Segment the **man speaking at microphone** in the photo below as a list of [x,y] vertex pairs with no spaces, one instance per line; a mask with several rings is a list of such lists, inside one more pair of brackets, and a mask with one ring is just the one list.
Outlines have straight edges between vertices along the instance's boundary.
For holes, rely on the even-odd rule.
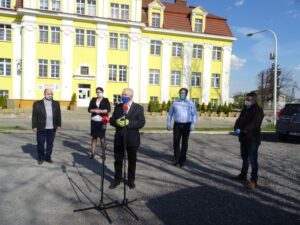
[[[145,124],[144,110],[143,107],[133,102],[133,90],[129,88],[125,88],[122,92],[122,103],[117,105],[116,105],[112,116],[110,119],[110,124],[117,129],[116,130],[114,140],[114,157],[115,161],[114,164],[115,172],[114,181],[110,184],[109,188],[112,189],[116,188],[120,184],[122,177],[122,173],[124,154],[124,143],[125,145],[128,157],[128,179],[127,184],[130,189],[135,189],[135,176],[137,155],[137,151],[140,144],[140,136],[139,131]],[[126,132],[126,138],[123,137]],[[123,141],[126,140],[126,143]]]

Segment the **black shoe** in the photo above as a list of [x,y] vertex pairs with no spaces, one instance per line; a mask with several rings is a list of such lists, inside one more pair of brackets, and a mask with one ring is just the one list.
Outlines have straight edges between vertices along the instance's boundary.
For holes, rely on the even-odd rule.
[[95,157],[95,153],[92,153],[89,158],[92,159]]
[[239,174],[239,175],[231,177],[231,179],[236,180],[243,181],[247,181],[247,176],[245,176],[241,174]]
[[43,164],[43,160],[38,160],[38,165],[39,165]]
[[133,181],[129,181],[127,185],[128,185],[129,189],[134,189],[136,187],[134,182]]
[[114,179],[113,183],[112,181],[109,187],[109,189],[115,189],[120,183],[120,181],[115,181]]
[[45,161],[49,163],[53,163],[53,160],[51,159],[46,159]]
[[173,162],[172,160],[172,165],[175,166],[176,166],[180,163],[179,162],[178,163],[175,159]]
[[184,167],[184,162],[180,162],[179,165],[180,167]]

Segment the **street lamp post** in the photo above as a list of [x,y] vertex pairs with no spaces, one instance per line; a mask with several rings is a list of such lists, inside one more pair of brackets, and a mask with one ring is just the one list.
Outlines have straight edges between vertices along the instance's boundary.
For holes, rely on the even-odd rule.
[[270,29],[266,29],[256,32],[252,33],[248,33],[247,36],[250,37],[256,34],[266,32],[271,32],[274,38],[275,42],[275,46],[274,61],[274,82],[273,99],[273,112],[274,110],[273,118],[273,122],[274,126],[276,124],[277,110],[277,64],[278,56],[277,54],[278,46],[276,33],[272,30]]

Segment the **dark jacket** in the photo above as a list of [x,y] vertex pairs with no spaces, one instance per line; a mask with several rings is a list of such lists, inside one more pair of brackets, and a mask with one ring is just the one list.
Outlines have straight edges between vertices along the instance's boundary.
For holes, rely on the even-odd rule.
[[[139,129],[141,129],[145,124],[144,110],[143,107],[133,102],[125,118],[129,120],[129,125],[127,126],[126,133],[126,143],[127,147],[138,147],[140,144],[140,136]],[[114,145],[117,146],[121,146],[123,142],[124,134],[125,129],[120,127],[116,124],[117,119],[121,118],[124,115],[122,107],[123,107],[123,104],[120,104],[116,105],[112,116],[110,119],[110,124],[117,129],[116,130],[114,141]]]
[[[45,130],[46,124],[46,120],[47,114],[46,116],[46,111],[44,103],[44,100],[38,100],[40,101],[36,101],[33,105],[32,118],[32,129],[35,128],[39,131]],[[52,104],[53,120],[53,125],[54,129],[57,129],[57,127],[61,127],[61,112],[59,102],[52,100]]]
[[[99,114],[101,117],[102,116],[106,116],[104,115],[108,116],[108,113],[110,113],[111,109],[111,107],[108,99],[107,98],[103,98],[98,108],[96,104],[97,98],[92,98],[92,100],[91,100],[88,108],[88,112],[90,112],[91,109],[98,109],[102,110],[106,109],[108,111],[107,113],[103,113]],[[95,116],[95,115],[99,115],[97,114],[95,113],[91,113],[91,117]]]
[[264,116],[263,110],[256,104],[252,105],[250,109],[247,109],[245,106],[241,113],[239,117],[236,121],[234,128],[234,130],[240,129],[242,131],[241,132],[239,136],[239,140],[241,143],[250,144],[260,144],[261,142],[261,126]]

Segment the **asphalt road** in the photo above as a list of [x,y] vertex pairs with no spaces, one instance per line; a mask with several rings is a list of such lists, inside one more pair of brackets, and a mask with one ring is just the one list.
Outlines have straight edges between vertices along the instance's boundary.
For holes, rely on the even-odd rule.
[[[259,151],[259,161],[260,167],[258,188],[251,192],[244,187],[245,183],[232,181],[229,177],[238,174],[241,164],[239,153],[239,145],[235,136],[210,134],[192,134],[189,145],[188,160],[185,167],[181,168],[170,165],[172,158],[172,137],[170,133],[154,134],[145,133],[142,138],[142,145],[138,154],[136,185],[136,190],[128,190],[128,199],[138,198],[130,206],[140,219],[136,221],[126,211],[120,208],[111,209],[107,211],[115,224],[120,225],[126,224],[169,225],[270,225],[300,225],[300,140],[293,139],[288,143],[278,143],[272,134],[264,134],[262,146]],[[104,216],[96,210],[74,213],[74,209],[88,207],[99,203],[99,190],[101,166],[101,159],[99,155],[92,161],[88,157],[90,139],[87,133],[72,131],[63,131],[57,134],[53,156],[54,163],[38,166],[36,160],[35,136],[31,132],[23,131],[9,134],[0,134],[0,225],[79,225],[109,224]],[[114,190],[109,190],[108,186],[113,176],[112,133],[108,133],[108,140],[109,144],[107,152],[104,201],[108,202],[115,200],[122,200],[123,190],[122,185]]]

